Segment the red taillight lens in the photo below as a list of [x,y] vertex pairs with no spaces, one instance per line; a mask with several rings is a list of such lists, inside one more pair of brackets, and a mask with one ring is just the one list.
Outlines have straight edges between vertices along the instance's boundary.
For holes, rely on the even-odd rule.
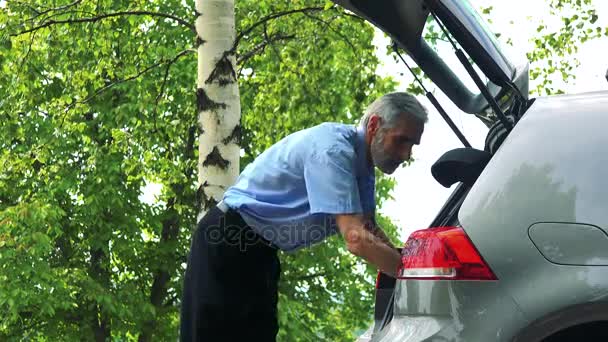
[[438,227],[417,231],[411,234],[402,251],[402,264],[398,271],[398,278],[403,279],[466,280],[498,280],[494,274],[477,250],[462,228],[458,227]]

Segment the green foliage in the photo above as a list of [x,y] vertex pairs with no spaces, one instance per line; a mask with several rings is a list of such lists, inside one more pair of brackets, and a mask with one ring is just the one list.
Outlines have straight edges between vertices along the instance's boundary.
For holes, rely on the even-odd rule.
[[[122,340],[175,340],[178,330],[182,277],[191,234],[196,219],[197,117],[195,98],[196,71],[195,36],[192,25],[195,15],[193,0],[65,1],[6,1],[0,15],[0,255],[0,340]],[[240,0],[236,2],[237,32],[243,34],[237,53],[243,129],[243,167],[281,137],[325,121],[355,123],[366,104],[379,95],[395,88],[395,82],[374,75],[378,62],[372,42],[374,30],[369,25],[325,0],[267,1]],[[343,240],[336,236],[315,247],[293,254],[282,254],[283,272],[280,288],[280,341],[350,340],[372,320],[374,270],[346,252]],[[588,6],[576,16],[569,16],[564,30],[544,38],[530,57],[534,61],[551,60],[562,52],[575,51],[577,42],[598,35],[587,28],[597,18]],[[378,204],[389,198],[395,180],[378,177]],[[154,201],[143,200],[142,192],[147,183],[162,184],[162,191]],[[397,229],[386,217],[378,216],[378,222],[396,242]],[[574,1],[553,1],[557,12]],[[544,77],[551,69],[532,71],[533,78]],[[557,69],[571,74],[571,69],[556,65]]]
[[[8,2],[0,14],[0,166],[0,280],[0,324],[0,340],[77,340],[81,339],[146,340],[173,340],[177,337],[183,268],[196,215],[197,113],[195,103],[196,66],[195,35],[190,24],[195,16],[193,1],[106,1],[58,2]],[[367,102],[394,87],[393,81],[377,77],[372,27],[326,1],[267,2],[237,1],[237,32],[248,32],[239,43],[237,54],[243,113],[243,166],[278,139],[294,131],[326,121],[355,123]],[[281,340],[349,340],[357,329],[366,327],[372,307],[373,271],[348,254],[341,239],[335,238],[310,250],[291,255],[282,255],[284,274],[281,284]],[[145,184],[161,183],[163,191],[152,204],[140,197]],[[271,14],[309,7],[313,9],[278,17],[256,26],[261,19]],[[380,198],[386,198],[393,184],[391,180],[380,180]]]
[[553,83],[561,80],[567,83],[576,79],[575,69],[581,64],[575,56],[581,44],[589,40],[608,35],[608,28],[602,27],[596,23],[598,18],[592,0],[551,0],[550,5],[550,15],[560,17],[563,24],[554,29],[543,23],[538,26],[536,35],[532,40],[535,48],[526,55],[531,64],[530,78],[535,87],[531,88],[532,94],[543,95],[559,94],[564,92]]
[[[192,10],[175,3],[112,1],[54,2],[51,10],[49,2],[7,2],[0,16],[0,30],[10,42],[0,53],[0,166],[0,234],[2,241],[0,271],[0,310],[11,314],[0,317],[0,340],[60,340],[99,339],[112,335],[115,339],[133,340],[143,331],[153,332],[157,340],[173,339],[177,333],[176,323],[182,268],[195,215],[196,158],[195,154],[196,110],[193,104],[196,63],[195,53],[178,55],[193,46],[193,31],[171,20],[148,15],[120,15],[87,22],[76,21],[122,11],[166,11],[176,16],[192,18]],[[142,202],[140,196],[145,182],[159,182],[165,186],[158,202],[152,205]],[[51,21],[58,23],[28,33],[18,34]],[[160,285],[161,291],[153,292],[153,284]]]

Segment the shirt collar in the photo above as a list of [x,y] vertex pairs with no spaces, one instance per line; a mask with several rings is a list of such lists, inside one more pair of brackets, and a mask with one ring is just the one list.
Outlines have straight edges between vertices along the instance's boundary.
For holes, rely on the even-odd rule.
[[370,175],[373,176],[374,172],[373,165],[368,165],[367,154],[367,148],[365,136],[365,132],[364,128],[359,125],[356,128],[356,142],[355,149],[357,157],[356,165],[357,169],[357,175],[362,176]]

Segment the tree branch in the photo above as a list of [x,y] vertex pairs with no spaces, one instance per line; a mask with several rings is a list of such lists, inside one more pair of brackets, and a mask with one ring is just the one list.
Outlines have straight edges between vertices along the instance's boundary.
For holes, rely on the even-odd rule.
[[[270,40],[268,32],[268,27],[267,22],[264,22],[263,25],[263,32],[265,40],[268,41]],[[283,64],[284,64],[284,62],[279,52],[277,51],[275,46],[271,44],[271,48],[272,48],[280,63]]]
[[[167,62],[165,71],[162,83],[161,84],[159,92],[155,100],[155,106],[153,111],[155,120],[156,120],[156,114],[155,116],[157,109],[158,105],[161,98],[164,94],[166,83],[168,79],[170,69],[173,64],[181,57],[187,54],[191,53],[196,52],[196,50],[188,49],[179,53],[173,58]],[[155,130],[156,128],[156,121],[155,122]]]
[[23,70],[23,66],[24,66],[27,59],[28,59],[31,52],[32,46],[35,39],[36,33],[35,31],[31,36],[27,52],[23,58],[20,63],[20,70]]
[[[283,65],[295,74],[301,76],[303,80],[306,76],[302,74],[299,70],[295,69],[289,64],[284,62],[279,51],[278,52],[274,44],[270,44],[271,47],[276,56],[279,60],[280,64]],[[312,93],[308,87],[307,83],[303,82],[302,85],[307,96],[312,96],[313,93]],[[270,39],[269,36],[267,28],[267,22],[263,22],[264,31],[263,29],[264,36],[267,41]]]
[[[164,213],[167,218],[162,220],[162,228],[160,241],[158,243],[158,250],[168,243],[175,241],[179,230],[180,219],[178,214],[174,207],[176,202],[176,197],[171,197],[167,202],[167,208]],[[153,270],[153,279],[149,297],[150,303],[154,306],[157,311],[162,308],[163,302],[167,294],[167,285],[171,276],[170,272],[166,268],[161,266]],[[156,319],[154,318],[145,322],[142,331],[139,336],[138,341],[143,342],[151,341]]]
[[14,2],[21,5],[26,6],[36,13],[36,15],[28,19],[25,20],[27,21],[31,21],[36,18],[47,13],[55,11],[61,11],[66,9],[77,5],[83,1],[81,0],[77,0],[73,2],[72,3],[54,8],[42,6],[45,9],[41,11],[37,9],[30,5],[23,3],[19,1],[6,1],[9,2]]
[[253,49],[242,55],[237,59],[237,65],[243,63],[255,55],[263,51],[268,45],[278,41],[291,39],[295,38],[295,35],[285,35],[277,34],[265,40],[261,43],[253,47]]
[[[160,240],[158,243],[158,250],[170,243],[177,241],[181,222],[180,216],[175,208],[176,204],[191,203],[185,196],[188,187],[183,184],[172,184],[171,187],[176,196],[169,198],[164,214],[166,218],[162,220],[162,228]],[[166,300],[168,293],[168,287],[171,277],[170,270],[160,267],[153,270],[153,280],[150,292],[150,303],[159,311],[164,307],[171,305],[177,298],[177,294],[171,298]],[[194,152],[196,139],[197,125],[189,126],[188,133],[183,152],[184,159],[189,160],[194,157]],[[144,327],[138,339],[139,342],[145,342],[151,340],[154,327],[156,324],[156,318],[144,322]],[[185,169],[183,174],[189,179],[194,173],[194,168],[189,166]],[[176,252],[173,252],[169,257],[174,258]],[[160,254],[161,258],[164,255]]]
[[348,38],[343,34],[337,30],[334,29],[329,23],[324,20],[313,15],[308,13],[304,13],[304,15],[312,19],[320,22],[328,29],[333,32],[341,38],[349,45],[356,57],[358,57],[358,52],[356,48]]
[[355,14],[346,12],[347,11],[337,11],[341,14],[355,19],[362,22],[365,22],[365,19]]
[[142,75],[159,66],[166,63],[174,63],[181,57],[193,51],[189,49],[183,51],[179,53],[174,57],[168,60],[164,59],[147,67],[142,70],[131,76],[106,85],[96,90],[94,94],[81,101],[77,101],[72,103],[66,107],[66,111],[75,105],[79,103],[85,103],[89,101],[96,96],[109,89],[119,84],[136,79]]
[[93,98],[107,90],[117,85],[137,78],[147,72],[163,64],[165,61],[161,61],[147,67],[136,74],[131,76],[106,85],[96,90],[94,94],[88,97],[81,101],[77,101],[72,103],[65,108],[68,110],[75,105],[79,103],[85,103],[89,101]]
[[[77,10],[73,9],[75,10],[69,10],[60,12],[56,12],[51,14],[47,14],[44,18],[39,20],[39,22],[43,22],[47,21],[52,18],[60,16],[63,16],[77,14],[85,14],[91,16],[93,16],[97,14],[92,12],[81,10]],[[32,17],[25,20],[23,21],[26,22],[32,22],[37,18],[40,16],[38,15]],[[20,26],[24,26],[23,24]]]
[[250,33],[257,27],[271,20],[296,13],[300,13],[320,11],[324,10],[324,7],[306,7],[308,8],[303,8],[281,12],[275,13],[264,17],[257,22],[253,24],[243,31],[238,34],[233,45],[231,51],[235,52],[239,43],[242,38]]
[[21,1],[11,0],[12,1],[7,1],[7,3],[14,3],[21,6],[28,8],[33,12],[38,14],[40,13],[37,8],[36,8],[31,5]]
[[108,18],[120,16],[135,15],[159,17],[171,19],[188,28],[193,32],[196,32],[194,25],[193,25],[181,18],[168,14],[158,12],[146,11],[123,11],[111,13],[103,14],[94,17],[57,20],[49,20],[39,25],[12,35],[10,36],[17,36],[38,30],[47,27],[58,24],[68,24],[77,23],[96,22]]

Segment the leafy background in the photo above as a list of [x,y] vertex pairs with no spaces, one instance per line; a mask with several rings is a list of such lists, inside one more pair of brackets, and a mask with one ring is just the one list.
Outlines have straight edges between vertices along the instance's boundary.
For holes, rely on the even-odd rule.
[[[43,341],[68,340],[127,341],[176,340],[178,332],[182,275],[197,212],[197,118],[195,98],[196,66],[193,1],[159,0],[79,0],[75,1],[0,1],[0,313],[0,340],[24,340]],[[366,104],[379,95],[397,88],[394,80],[375,75],[379,61],[372,43],[375,29],[358,18],[325,1],[301,0],[292,1],[236,0],[237,31],[242,37],[238,46],[237,63],[242,109],[242,168],[274,142],[292,132],[326,121],[355,123]],[[373,302],[374,270],[351,256],[338,236],[303,252],[281,255],[283,267],[279,298],[280,341],[349,341],[370,324]],[[571,77],[576,63],[569,59],[579,42],[606,34],[595,22],[592,4],[587,1],[552,1],[553,15],[564,16],[564,25],[557,32],[539,26],[536,48],[527,55],[534,64],[530,77],[538,83],[537,94],[555,92],[549,85],[557,70],[564,79]],[[395,180],[378,175],[377,196],[380,205],[389,197]],[[143,188],[150,183],[161,184],[163,189],[152,205],[141,197]],[[377,219],[394,239],[396,228],[386,216]],[[491,7],[482,11],[491,18]]]

